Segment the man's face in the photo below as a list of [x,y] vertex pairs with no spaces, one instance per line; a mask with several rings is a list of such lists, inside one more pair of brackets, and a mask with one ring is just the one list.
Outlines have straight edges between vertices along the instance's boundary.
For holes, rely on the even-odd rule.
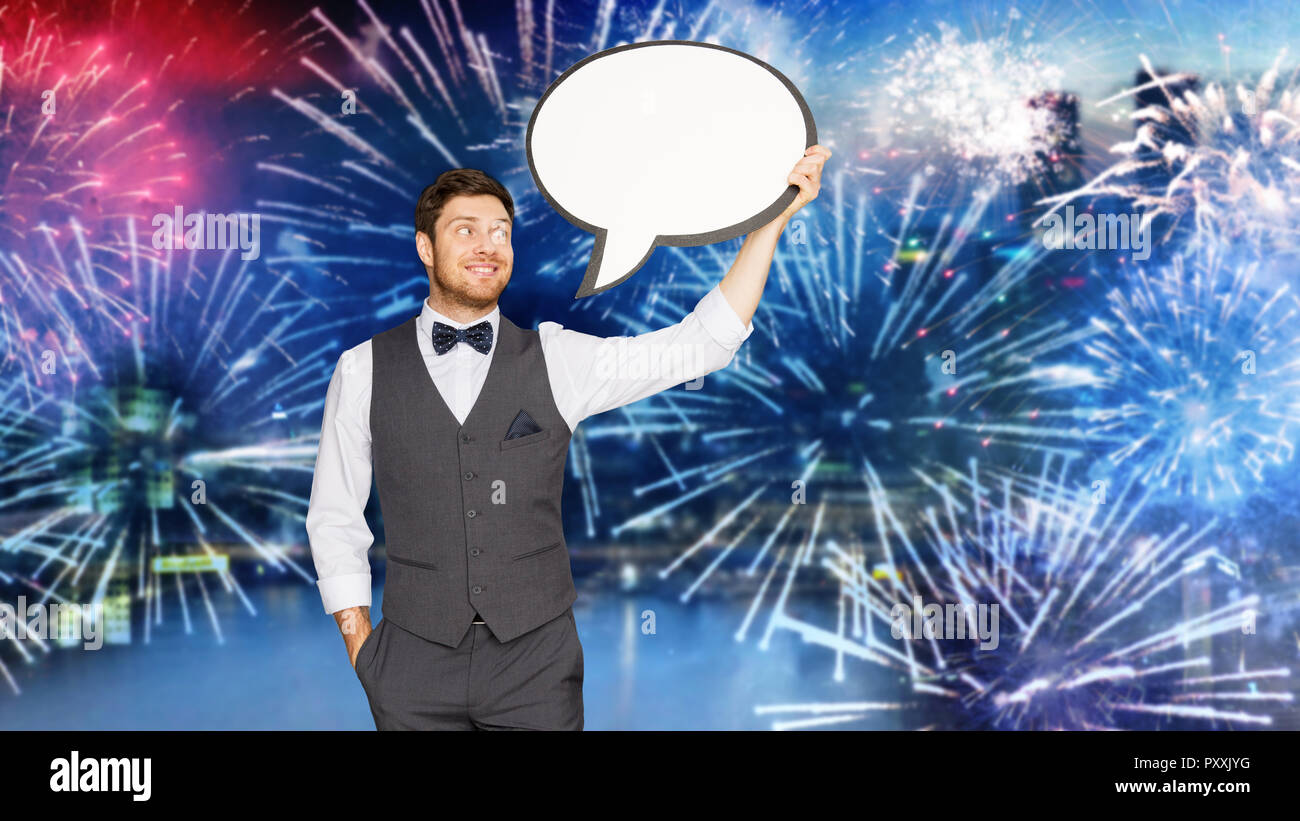
[[512,271],[511,225],[503,203],[493,195],[467,195],[453,197],[445,203],[437,221],[433,241],[417,232],[417,251],[427,270],[431,268],[431,295],[466,308],[477,310],[491,307],[507,285]]

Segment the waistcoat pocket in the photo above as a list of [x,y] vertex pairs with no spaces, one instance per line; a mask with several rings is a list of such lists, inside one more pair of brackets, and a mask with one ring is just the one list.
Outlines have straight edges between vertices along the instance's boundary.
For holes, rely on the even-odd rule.
[[436,570],[437,568],[434,564],[401,558],[390,554],[386,557],[390,561],[398,563],[431,570]]
[[556,542],[556,543],[537,549],[526,552],[512,557],[513,560],[518,560],[528,558],[548,552],[561,546],[563,542]]
[[520,437],[500,441],[500,450],[508,450],[514,448],[535,444],[547,439],[551,433],[550,428],[539,432]]

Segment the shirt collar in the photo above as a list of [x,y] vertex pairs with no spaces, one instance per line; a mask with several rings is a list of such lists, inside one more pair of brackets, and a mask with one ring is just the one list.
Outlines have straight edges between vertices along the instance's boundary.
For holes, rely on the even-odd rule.
[[421,336],[427,338],[431,335],[433,322],[441,322],[455,328],[460,329],[469,327],[485,320],[490,323],[493,332],[492,345],[494,349],[498,337],[500,313],[499,305],[494,306],[491,312],[468,322],[458,322],[434,310],[429,304],[427,297],[422,303],[422,310],[417,322]]

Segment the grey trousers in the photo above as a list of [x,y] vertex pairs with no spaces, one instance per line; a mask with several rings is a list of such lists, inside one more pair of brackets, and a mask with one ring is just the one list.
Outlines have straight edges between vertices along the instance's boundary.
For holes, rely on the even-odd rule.
[[358,652],[355,670],[366,694],[378,730],[475,730],[498,729],[583,730],[583,653],[571,607],[560,616],[506,643],[499,642],[486,624],[473,624],[459,646],[453,648],[423,639],[382,617]]

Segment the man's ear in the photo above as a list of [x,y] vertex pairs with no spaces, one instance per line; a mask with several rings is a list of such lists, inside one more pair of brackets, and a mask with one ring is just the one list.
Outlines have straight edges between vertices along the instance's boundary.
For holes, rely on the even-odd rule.
[[416,234],[416,240],[417,254],[426,268],[431,269],[434,267],[434,254],[432,241],[426,233],[417,231]]

